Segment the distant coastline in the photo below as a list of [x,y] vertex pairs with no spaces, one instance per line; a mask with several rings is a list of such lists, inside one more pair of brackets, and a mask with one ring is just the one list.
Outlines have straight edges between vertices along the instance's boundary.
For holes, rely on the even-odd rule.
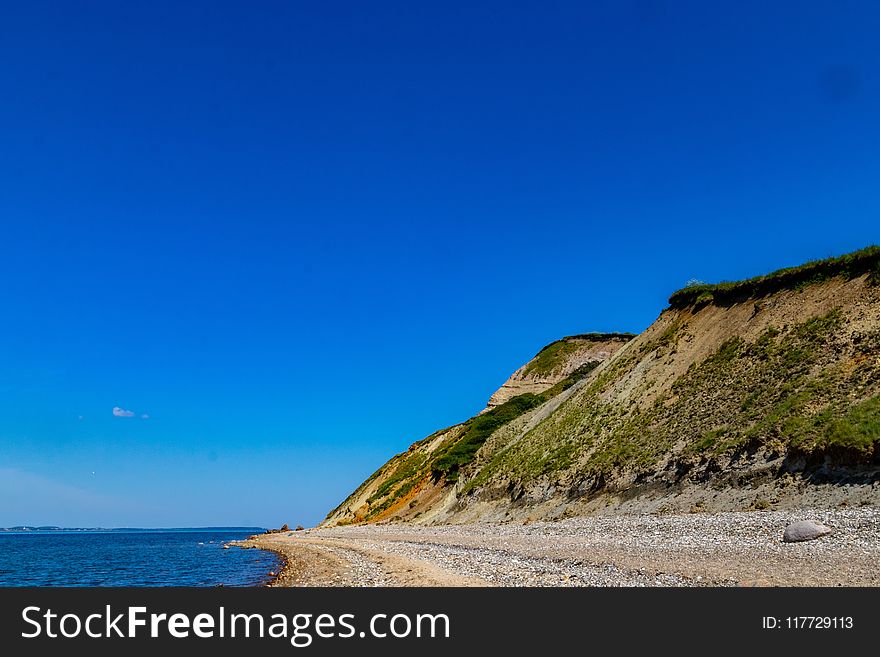
[[152,532],[202,532],[225,531],[258,532],[266,531],[263,527],[218,526],[196,527],[147,528],[125,527],[110,528],[100,527],[70,527],[48,526],[15,526],[0,528],[0,532],[20,533],[33,532],[116,532],[129,533]]

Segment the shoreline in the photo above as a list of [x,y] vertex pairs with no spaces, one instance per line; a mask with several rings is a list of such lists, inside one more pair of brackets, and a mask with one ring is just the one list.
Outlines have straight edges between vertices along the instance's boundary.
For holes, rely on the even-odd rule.
[[254,588],[263,588],[285,586],[281,581],[290,577],[291,564],[291,560],[288,553],[284,550],[276,546],[270,547],[262,544],[260,538],[269,534],[257,534],[241,540],[233,540],[224,544],[224,548],[233,548],[245,550],[254,549],[271,553],[276,558],[278,562],[275,570],[268,571],[264,577]]
[[[880,553],[880,506],[856,508],[617,516],[589,516],[549,522],[422,526],[406,524],[361,525],[258,535],[234,545],[276,553],[283,564],[276,576],[264,586],[332,586],[336,587],[459,586],[569,587],[644,586],[880,586],[880,573],[876,568],[876,555]],[[833,533],[813,541],[785,544],[781,536],[788,523],[811,518],[832,527]]]

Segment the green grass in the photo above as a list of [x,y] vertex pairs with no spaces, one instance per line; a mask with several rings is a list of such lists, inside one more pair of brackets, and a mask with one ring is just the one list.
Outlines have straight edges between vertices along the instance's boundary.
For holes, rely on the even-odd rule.
[[[413,488],[430,475],[436,480],[442,479],[445,484],[456,482],[461,469],[474,460],[476,454],[488,438],[498,429],[564,391],[588,375],[600,363],[592,362],[583,365],[563,380],[539,394],[525,393],[463,423],[437,432],[414,444],[407,452],[399,454],[372,475],[370,479],[359,487],[356,493],[362,490],[366,484],[385,472],[390,472],[367,501],[369,507],[364,519],[368,520],[379,516],[411,492]],[[452,433],[431,456],[420,449],[444,433]]]
[[871,270],[869,275],[868,282],[872,285],[880,285],[880,262],[877,262]]
[[677,339],[678,332],[682,325],[681,320],[676,320],[667,327],[658,339],[658,346],[666,346],[675,343]]
[[741,281],[691,285],[675,292],[669,297],[669,303],[672,308],[681,309],[710,302],[723,305],[761,297],[786,289],[798,289],[839,276],[851,279],[869,273],[869,282],[880,285],[880,247],[872,245],[858,251],[841,256],[809,262],[799,266],[782,269],[769,274]]
[[836,308],[825,315],[814,317],[798,325],[795,329],[795,335],[800,339],[805,341],[810,344],[823,343],[831,332],[839,328],[842,322],[842,315],[840,309]]
[[831,419],[819,427],[821,432],[819,435],[820,443],[828,447],[839,447],[877,456],[877,449],[880,444],[880,396],[875,396],[851,408],[841,416]]
[[847,392],[857,387],[850,374],[827,367],[812,373],[844,321],[839,308],[788,328],[785,332],[771,326],[751,344],[738,337],[730,338],[700,364],[690,369],[674,384],[672,394],[663,396],[647,409],[635,411],[612,427],[597,426],[592,430],[609,434],[597,442],[582,468],[583,476],[602,479],[616,470],[651,471],[677,441],[688,440],[680,456],[686,459],[711,457],[738,452],[752,445],[766,445],[781,452],[792,450],[815,455],[829,450],[848,451],[856,461],[870,456],[878,441],[877,399],[854,406]]
[[517,396],[485,413],[470,420],[463,436],[435,459],[432,465],[432,473],[435,478],[445,477],[447,481],[456,481],[459,469],[473,460],[476,453],[494,431],[528,411],[544,403],[542,396],[526,393]]
[[529,363],[526,367],[523,373],[526,376],[532,375],[547,376],[565,364],[570,356],[580,349],[580,345],[576,342],[563,339],[550,344],[543,348]]
[[645,353],[652,351],[658,347],[676,346],[678,341],[681,336],[680,331],[683,325],[682,319],[677,318],[668,325],[656,340],[646,343],[641,347],[641,351]]
[[763,446],[771,453],[801,452],[814,459],[834,453],[847,463],[862,463],[878,452],[878,393],[880,386],[880,339],[865,335],[858,344],[859,366],[840,363],[837,340],[843,325],[840,309],[784,328],[769,327],[751,343],[737,337],[727,340],[701,362],[692,366],[651,405],[608,403],[605,392],[637,365],[638,359],[622,357],[596,377],[571,400],[524,435],[494,452],[463,490],[464,494],[496,481],[526,484],[539,478],[552,478],[565,471],[565,481],[577,481],[579,490],[598,490],[621,476],[633,478],[653,473],[672,455],[671,472],[680,464],[687,470],[698,462],[714,461],[723,466],[732,455]]
[[556,396],[585,377],[598,366],[599,362],[591,362],[583,365],[565,379],[540,394],[525,393],[517,396],[481,415],[476,416],[466,423],[467,429],[460,439],[436,457],[431,466],[433,476],[437,478],[444,477],[447,482],[457,481],[460,469],[473,461],[477,452],[491,435],[498,429]]
[[690,454],[701,454],[713,449],[719,444],[727,432],[727,427],[718,428],[706,431],[699,440],[687,446],[686,452]]
[[766,418],[758,424],[751,434],[776,437],[784,445],[796,452],[807,455],[822,454],[852,455],[861,460],[869,459],[876,454],[880,444],[880,396],[874,396],[854,405],[841,404],[838,400],[829,400],[819,412],[811,414],[808,409],[818,399],[822,399],[822,386],[808,386],[781,401]]
[[586,333],[577,335],[564,337],[543,347],[529,363],[524,370],[524,375],[549,376],[565,364],[570,356],[583,346],[579,343],[585,341],[598,342],[615,339],[630,340],[636,336],[630,333]]
[[879,403],[875,396],[862,403],[853,404],[852,393],[866,387],[861,378],[876,378],[876,366],[865,361],[865,373],[853,372],[839,366],[825,366],[816,373],[813,367],[822,360],[823,350],[842,325],[843,320],[839,308],[794,326],[784,333],[774,327],[769,328],[753,343],[727,341],[699,367],[688,373],[677,387],[677,392],[684,395],[686,402],[695,401],[709,389],[723,386],[725,396],[736,403],[734,412],[728,410],[724,419],[727,425],[721,433],[712,431],[687,446],[685,455],[708,455],[735,452],[750,445],[764,445],[783,453],[789,450],[810,455],[833,451],[848,451],[857,461],[871,455],[880,439]]
[[728,363],[740,355],[743,349],[744,343],[743,339],[737,336],[729,339],[720,345],[716,353],[710,356],[709,363],[717,365],[723,365]]
[[386,496],[396,485],[410,478],[419,471],[421,467],[426,461],[426,456],[421,452],[415,451],[404,457],[391,475],[386,478],[369,499],[370,504],[371,503]]

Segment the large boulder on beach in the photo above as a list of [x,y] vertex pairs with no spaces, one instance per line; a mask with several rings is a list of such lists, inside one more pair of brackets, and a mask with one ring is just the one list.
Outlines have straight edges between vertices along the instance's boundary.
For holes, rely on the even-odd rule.
[[783,539],[784,542],[800,542],[813,540],[832,533],[832,529],[818,522],[809,520],[803,520],[792,523],[784,530]]

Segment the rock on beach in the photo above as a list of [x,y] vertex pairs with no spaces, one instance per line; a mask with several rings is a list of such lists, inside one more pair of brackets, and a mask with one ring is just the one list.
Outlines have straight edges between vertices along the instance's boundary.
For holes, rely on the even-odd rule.
[[784,531],[783,538],[783,542],[789,543],[794,542],[801,542],[813,540],[832,533],[832,529],[818,522],[809,520],[801,520],[788,525]]

